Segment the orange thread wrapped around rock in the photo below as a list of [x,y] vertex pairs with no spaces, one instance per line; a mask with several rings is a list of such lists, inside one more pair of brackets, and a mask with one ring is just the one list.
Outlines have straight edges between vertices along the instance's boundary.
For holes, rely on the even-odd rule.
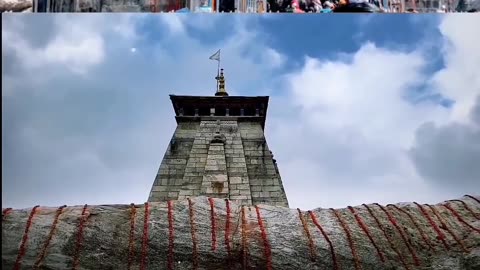
[[19,252],[16,259],[14,267],[14,270],[19,270],[21,267],[21,260],[22,258],[25,254],[29,231],[32,223],[33,218],[39,206],[38,205],[34,207],[33,207],[29,215],[22,240],[20,247]]
[[348,208],[354,216],[356,220],[360,227],[365,233],[376,250],[379,257],[382,262],[385,262],[385,259],[383,254],[373,239],[367,227],[364,223],[363,221],[353,207],[349,206],[348,207]]
[[351,233],[347,225],[336,210],[332,208],[330,208],[331,212],[332,210],[334,214],[338,220],[341,226],[346,234],[352,254],[354,261],[355,269],[357,270],[362,269],[355,246]]
[[430,241],[426,236],[424,232],[410,213],[401,208],[398,207],[398,206],[391,204],[390,204],[386,207],[390,206],[394,207],[396,210],[401,212],[408,216],[409,218],[412,222],[415,227],[419,232],[422,238],[430,250],[435,251],[435,249],[433,245],[432,245]]
[[128,260],[128,270],[130,270],[132,265],[135,254],[134,245],[135,239],[134,237],[135,227],[136,209],[134,204],[132,202],[130,210],[130,226],[129,241]]
[[310,254],[310,260],[313,262],[315,262],[315,256],[316,258],[314,243],[310,233],[309,229],[302,212],[298,207],[297,209],[299,216],[299,218],[301,222],[303,228],[308,241],[309,250]]
[[82,246],[83,239],[84,225],[88,217],[87,210],[88,206],[89,205],[85,204],[82,211],[78,229],[76,243],[73,260],[73,267],[71,267],[75,270],[78,266],[79,265],[80,253]]
[[212,251],[215,251],[216,249],[216,228],[215,215],[214,206],[214,202],[213,198],[208,198],[210,206],[211,225],[211,229],[212,247]]
[[49,247],[51,239],[52,239],[58,222],[59,217],[65,207],[68,207],[65,205],[59,207],[56,211],[53,223],[50,230],[46,240],[38,256],[33,268],[38,269],[41,265],[42,262],[46,255],[48,247]]
[[140,270],[145,270],[146,268],[147,259],[148,255],[148,232],[149,212],[149,204],[147,201],[144,205],[144,222],[143,235],[142,242],[141,259]]
[[413,203],[420,209],[420,210],[423,215],[428,221],[431,225],[437,234],[438,238],[439,239],[440,239],[444,246],[446,250],[450,250],[450,248],[446,242],[445,240],[445,236],[440,230],[434,221],[433,221],[428,213],[422,206],[416,202]]
[[4,221],[8,215],[9,214],[12,212],[12,208],[7,208],[3,210],[2,213],[2,221]]
[[226,214],[225,233],[225,244],[228,256],[230,259],[231,254],[230,237],[230,216],[231,214],[230,203],[228,199],[225,199],[226,205]]
[[402,229],[398,225],[396,220],[391,214],[388,210],[381,205],[377,203],[375,203],[387,216],[387,217],[390,222],[395,228],[399,233],[402,239],[410,253],[416,266],[420,266],[420,261],[413,248],[409,243]]
[[168,215],[169,231],[169,235],[168,256],[168,268],[169,270],[173,270],[174,266],[174,227],[173,206],[173,201],[169,200],[167,203],[168,207]]
[[198,269],[198,256],[197,243],[196,230],[196,226],[194,221],[194,217],[193,204],[190,198],[188,198],[189,212],[189,218],[191,230],[192,246],[192,258],[193,268],[194,270]]
[[376,221],[375,222],[379,228],[383,233],[387,241],[392,249],[397,255],[405,269],[407,269],[408,270],[409,268],[404,259],[402,255],[397,248],[396,248],[391,239],[383,227],[378,219],[375,215],[373,211],[368,205],[364,204],[362,204],[367,210],[372,218]]
[[463,243],[454,233],[447,225],[445,221],[434,207],[428,204],[425,204],[429,207],[440,222],[443,228],[445,228],[447,231],[452,237],[460,246],[464,252],[468,252],[468,250],[467,249]]
[[478,233],[480,233],[480,229],[478,229],[474,227],[468,223],[458,214],[456,210],[455,210],[447,204],[442,205],[451,212],[457,219],[457,220],[468,227],[474,231]]
[[268,241],[266,230],[261,217],[259,207],[255,206],[257,217],[259,227],[261,232],[261,236],[263,241],[264,247],[264,254],[266,259],[267,265],[266,269],[268,270],[272,270],[272,264],[271,249],[270,245]]
[[339,268],[335,252],[333,245],[331,241],[326,233],[323,229],[319,222],[317,220],[313,212],[312,211],[308,211],[309,214],[313,222],[320,231],[323,236],[329,245],[332,257],[333,264],[334,270],[340,269]]

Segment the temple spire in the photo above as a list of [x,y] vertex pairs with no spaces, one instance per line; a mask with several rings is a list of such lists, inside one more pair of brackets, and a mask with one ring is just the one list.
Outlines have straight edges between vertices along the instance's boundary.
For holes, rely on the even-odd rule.
[[218,86],[217,91],[215,94],[215,96],[228,96],[228,93],[226,92],[225,85],[225,78],[223,73],[223,69],[220,69],[220,74],[216,77],[217,83],[218,81]]

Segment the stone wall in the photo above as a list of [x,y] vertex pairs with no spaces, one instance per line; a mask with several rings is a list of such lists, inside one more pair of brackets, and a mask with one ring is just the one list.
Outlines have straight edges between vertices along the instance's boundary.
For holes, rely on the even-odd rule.
[[[202,139],[200,133],[197,135],[200,124],[192,121],[187,123],[179,123],[166,151],[157,174],[149,197],[149,201],[159,201],[173,199],[177,199],[181,188],[187,183],[201,183],[201,175],[205,166],[207,149],[205,143]],[[201,195],[199,193],[191,195]],[[194,188],[198,190],[199,188]]]
[[218,198],[227,198],[242,205],[265,204],[284,206],[288,206],[288,204],[279,173],[274,163],[272,154],[268,148],[261,125],[255,122],[238,122],[234,120],[215,120],[209,119],[196,122],[180,122],[173,136],[160,167],[149,197],[149,201],[160,201],[180,199],[202,195]]
[[268,147],[262,127],[259,123],[251,122],[240,122],[239,127],[243,144],[248,174],[252,195],[253,204],[267,204],[288,207],[288,204],[279,173],[273,160],[273,156]]

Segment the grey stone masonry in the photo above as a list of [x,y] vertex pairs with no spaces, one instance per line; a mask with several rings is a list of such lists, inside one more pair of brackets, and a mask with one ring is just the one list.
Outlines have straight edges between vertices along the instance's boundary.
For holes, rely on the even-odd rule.
[[201,194],[205,196],[211,197],[222,198],[228,198],[229,192],[229,186],[228,179],[225,156],[224,146],[223,142],[219,142],[215,143],[211,143],[209,149],[207,160],[205,167],[205,171],[203,176]]
[[248,174],[248,178],[250,179],[250,186],[253,204],[267,204],[288,207],[288,203],[276,162],[274,162],[273,156],[267,144],[262,127],[258,123],[252,122],[240,122],[239,127]]
[[187,163],[190,158],[199,123],[190,122],[192,123],[182,123],[178,125],[165,154],[158,171],[148,199],[150,201],[161,201],[177,199],[180,191],[184,183],[184,178],[188,164]]
[[[165,154],[152,187],[149,198],[150,202],[182,199],[199,196],[205,196],[217,198],[227,198],[241,205],[249,205],[264,204],[288,207],[288,203],[278,168],[273,156],[268,147],[264,134],[264,122],[266,110],[266,104],[260,106],[259,110],[246,109],[243,116],[240,109],[244,101],[246,106],[255,102],[269,102],[263,97],[217,97],[198,97],[198,103],[196,97],[186,96],[172,96],[178,125]],[[217,101],[226,107],[216,110],[196,109],[195,106],[214,106]],[[190,108],[181,103],[182,99],[188,100]],[[233,105],[232,110],[228,108],[230,99]],[[211,115],[212,110],[217,114]]]

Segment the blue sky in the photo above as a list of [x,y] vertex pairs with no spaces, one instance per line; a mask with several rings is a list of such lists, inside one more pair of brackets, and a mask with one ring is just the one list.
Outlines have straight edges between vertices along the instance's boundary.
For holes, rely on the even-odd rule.
[[310,209],[317,207],[341,207],[368,202],[390,203],[402,201],[436,202],[480,190],[480,169],[474,163],[480,159],[480,102],[477,97],[480,93],[478,37],[464,26],[479,24],[479,16],[412,16],[344,15],[340,16],[244,15],[164,14],[160,16],[117,14],[98,16],[87,14],[44,16],[40,15],[14,16],[2,16],[2,180],[2,205],[13,207],[28,207],[34,205],[141,203],[146,200],[165,150],[176,125],[168,94],[211,95],[215,92],[216,63],[207,58],[220,48],[229,95],[270,95],[270,102],[266,131],[267,141],[277,160],[291,207]]

